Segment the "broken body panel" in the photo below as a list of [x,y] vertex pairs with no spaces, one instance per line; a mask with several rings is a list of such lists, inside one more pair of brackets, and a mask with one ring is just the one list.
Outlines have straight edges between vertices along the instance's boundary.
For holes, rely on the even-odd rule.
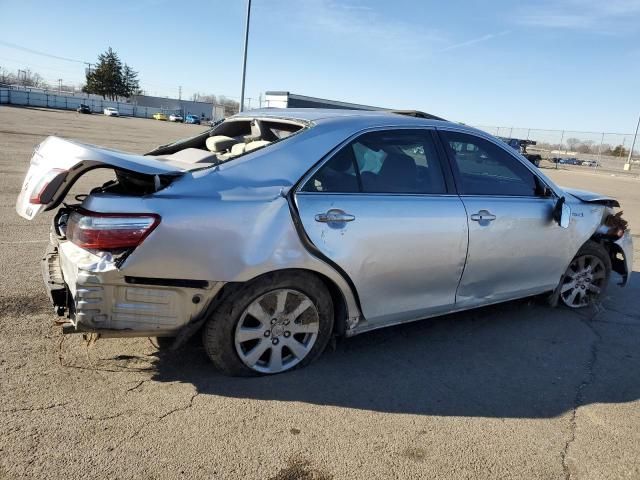
[[50,210],[59,205],[68,191],[79,178],[89,171],[98,168],[106,168],[143,175],[158,176],[158,183],[161,176],[179,176],[183,170],[175,166],[150,157],[135,155],[67,140],[53,136],[44,140],[35,150],[26,176],[16,203],[16,211],[22,217],[30,220],[43,210]]

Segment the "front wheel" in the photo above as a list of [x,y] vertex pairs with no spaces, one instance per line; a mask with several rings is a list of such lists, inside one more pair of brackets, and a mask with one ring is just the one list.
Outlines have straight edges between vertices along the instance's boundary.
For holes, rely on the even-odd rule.
[[582,308],[588,306],[601,298],[606,290],[611,271],[611,261],[608,253],[603,246],[595,242],[590,241],[583,246],[572,260],[563,277],[559,292],[559,297],[564,304],[571,308]]
[[216,311],[203,328],[203,343],[208,354],[217,369],[227,375],[246,376],[264,374],[275,374],[307,365],[321,354],[328,342],[333,328],[333,303],[329,293],[321,280],[313,275],[299,272],[275,272],[250,282]]

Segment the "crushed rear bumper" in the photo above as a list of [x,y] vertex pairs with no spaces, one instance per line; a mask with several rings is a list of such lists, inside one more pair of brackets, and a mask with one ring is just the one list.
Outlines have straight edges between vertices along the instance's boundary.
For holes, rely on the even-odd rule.
[[55,246],[50,244],[47,249],[41,261],[41,269],[43,280],[48,296],[58,315],[63,316],[69,307],[69,291],[64,281],[60,264],[58,250]]
[[67,311],[68,322],[63,325],[63,333],[99,333],[104,337],[174,336],[186,325],[199,317],[222,287],[224,282],[195,281],[185,280],[130,277],[117,267],[115,261],[107,256],[101,258],[66,241],[56,246],[51,245],[41,262],[43,278],[52,302],[61,316]]

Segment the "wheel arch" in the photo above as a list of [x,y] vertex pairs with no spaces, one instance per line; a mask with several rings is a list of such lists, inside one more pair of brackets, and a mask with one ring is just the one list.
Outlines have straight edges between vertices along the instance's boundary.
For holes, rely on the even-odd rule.
[[333,305],[334,320],[333,331],[334,335],[344,336],[347,330],[349,313],[347,302],[345,295],[336,282],[328,276],[320,272],[314,270],[303,268],[285,268],[263,273],[243,282],[231,282],[226,284],[211,302],[213,308],[206,314],[210,315],[225,302],[229,301],[233,301],[233,298],[238,292],[249,284],[259,280],[267,276],[275,274],[280,274],[284,275],[289,274],[300,273],[314,276],[322,281],[331,297]]
[[612,239],[605,238],[600,235],[596,234],[589,239],[585,244],[589,242],[595,242],[601,245],[608,253],[611,263],[611,270],[622,276],[622,280],[621,285],[626,284],[629,274],[625,257],[626,253],[618,243]]

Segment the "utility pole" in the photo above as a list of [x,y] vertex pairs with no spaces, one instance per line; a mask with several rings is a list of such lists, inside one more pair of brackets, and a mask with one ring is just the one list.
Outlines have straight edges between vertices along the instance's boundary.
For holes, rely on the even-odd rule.
[[631,168],[631,161],[636,142],[637,137],[639,128],[640,126],[640,116],[639,116],[634,135],[630,151],[628,156],[627,161],[624,166],[624,171],[629,171]]
[[603,147],[605,133],[603,132],[601,137],[601,141],[598,148],[597,159],[597,163],[599,163],[601,155],[602,145]]
[[24,70],[18,69],[18,80],[20,80],[20,76],[22,72],[22,85],[25,86],[26,84],[26,70]]
[[251,0],[247,0],[247,8],[246,19],[245,34],[244,49],[243,58],[242,79],[241,88],[240,111],[244,111],[244,105],[245,83],[246,74],[247,52],[249,36],[250,17],[251,7]]
[[179,86],[178,89],[178,96],[179,98],[177,99],[181,100],[182,90],[182,86]]
[[60,95],[62,91],[62,80],[60,77],[58,80],[59,88],[58,90],[59,92]]

